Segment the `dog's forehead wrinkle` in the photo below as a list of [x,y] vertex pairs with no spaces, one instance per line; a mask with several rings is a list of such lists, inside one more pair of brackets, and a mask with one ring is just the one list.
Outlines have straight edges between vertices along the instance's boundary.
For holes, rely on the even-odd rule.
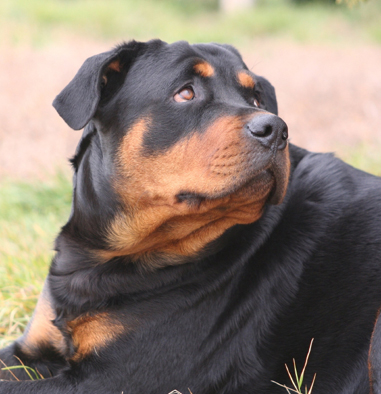
[[[190,45],[185,42],[181,42],[161,47],[154,50],[148,51],[138,58],[133,65],[127,78],[129,83],[138,84],[144,90],[154,92],[153,81],[155,86],[161,86],[161,91],[163,87],[174,86],[182,82],[180,81],[191,71],[195,64],[201,63],[210,64],[219,76],[225,78],[225,82],[231,81],[233,76],[238,70],[247,69],[241,58],[231,51],[213,44],[199,45]],[[168,69],[171,69],[171,73],[168,73]]]
[[142,66],[150,68],[152,70],[167,71],[171,66],[174,67],[171,71],[174,72],[176,71],[175,66],[178,66],[183,60],[198,56],[197,52],[186,42],[180,42],[171,44],[149,51],[142,55],[138,60],[140,70]]
[[239,54],[237,50],[233,51],[224,47],[220,45],[214,44],[197,44],[193,46],[198,50],[199,55],[204,58],[208,61],[214,66],[218,68],[222,71],[226,69],[238,69],[242,68],[247,69],[247,67]]
[[[208,51],[209,46],[198,48],[185,43],[178,45],[182,48],[179,54],[171,45],[161,47],[154,51],[144,53],[135,61],[130,70],[118,97],[120,103],[126,102],[131,110],[127,111],[118,111],[118,113],[124,113],[124,117],[128,116],[131,111],[141,111],[146,107],[156,108],[158,112],[162,112],[172,96],[179,89],[189,83],[196,86],[202,95],[211,95],[215,97],[214,104],[219,102],[234,106],[247,104],[237,86],[237,72],[247,69],[240,58],[233,53],[226,49],[212,46],[213,51]],[[183,123],[188,119],[199,120],[200,116],[189,116],[178,117],[178,122]],[[221,59],[213,53],[222,51],[226,59]],[[176,118],[176,113],[167,113],[167,119]],[[205,107],[199,109],[200,114],[205,112]],[[201,68],[194,67],[198,64],[203,64]],[[196,123],[191,122],[194,128]],[[184,124],[185,129],[190,128]]]

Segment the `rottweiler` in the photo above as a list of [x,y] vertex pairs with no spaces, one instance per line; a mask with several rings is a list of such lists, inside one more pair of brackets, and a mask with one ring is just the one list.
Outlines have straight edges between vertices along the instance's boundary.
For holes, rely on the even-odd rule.
[[72,211],[55,242],[56,253],[34,314],[22,337],[0,352],[0,358],[7,367],[22,364],[35,369],[42,379],[30,380],[23,369],[2,369],[0,394],[166,394],[174,390],[184,393],[205,394],[283,393],[292,386],[285,365],[292,369],[293,358],[300,374],[312,339],[314,340],[302,382],[310,388],[316,373],[312,394],[369,394],[371,387],[368,370],[370,341],[381,299],[381,179],[355,169],[329,154],[310,153],[289,143],[287,124],[278,116],[275,92],[269,81],[249,71],[237,50],[230,45],[173,43],[155,40],[144,43],[132,41],[86,60],[73,79],[56,98],[53,105],[71,129],[85,129],[72,162],[74,170]]

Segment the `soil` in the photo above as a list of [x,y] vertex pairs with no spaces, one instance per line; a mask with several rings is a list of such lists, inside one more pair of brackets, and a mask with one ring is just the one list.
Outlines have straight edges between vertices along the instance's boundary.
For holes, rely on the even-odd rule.
[[[314,151],[333,151],[340,155],[361,145],[381,148],[381,47],[369,45],[337,46],[323,46],[271,40],[257,40],[248,47],[240,49],[249,68],[256,73],[269,79],[276,88],[280,116],[288,123],[291,142]],[[58,115],[51,105],[52,100],[70,80],[87,57],[108,50],[115,43],[96,42],[77,39],[39,48],[23,47],[1,47],[0,68],[0,177],[23,178],[43,178],[61,168],[68,170],[67,159],[72,155],[82,132],[71,130]]]

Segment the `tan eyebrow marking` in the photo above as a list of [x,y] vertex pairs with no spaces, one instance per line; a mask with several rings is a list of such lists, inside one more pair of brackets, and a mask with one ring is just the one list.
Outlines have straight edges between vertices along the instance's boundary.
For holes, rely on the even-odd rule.
[[202,62],[195,64],[193,67],[194,71],[204,77],[209,77],[213,76],[215,71],[212,65],[207,62]]
[[255,84],[255,82],[252,76],[250,75],[245,71],[241,71],[237,73],[237,77],[238,81],[243,87],[248,88],[254,88]]

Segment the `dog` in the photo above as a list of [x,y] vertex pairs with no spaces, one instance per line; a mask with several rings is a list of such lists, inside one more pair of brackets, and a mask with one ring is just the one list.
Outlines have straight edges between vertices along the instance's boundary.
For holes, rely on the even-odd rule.
[[[374,378],[369,379],[368,354],[374,325],[381,302],[381,179],[355,169],[329,154],[312,153],[289,143],[287,124],[277,115],[276,93],[269,81],[250,72],[236,49],[229,45],[150,42],[133,41],[87,59],[73,79],[52,103],[65,122],[74,130],[85,129],[72,162],[74,170],[72,212],[56,240],[54,259],[32,319],[21,338],[0,352],[0,358],[8,367],[21,364],[34,368],[43,379],[31,381],[23,369],[1,369],[0,394],[86,393],[99,394],[166,394],[174,390],[196,394],[283,393],[292,386],[285,365],[291,370],[293,358],[300,374],[312,342],[303,382],[315,394],[369,394]],[[377,352],[372,351],[369,364],[377,367]]]

